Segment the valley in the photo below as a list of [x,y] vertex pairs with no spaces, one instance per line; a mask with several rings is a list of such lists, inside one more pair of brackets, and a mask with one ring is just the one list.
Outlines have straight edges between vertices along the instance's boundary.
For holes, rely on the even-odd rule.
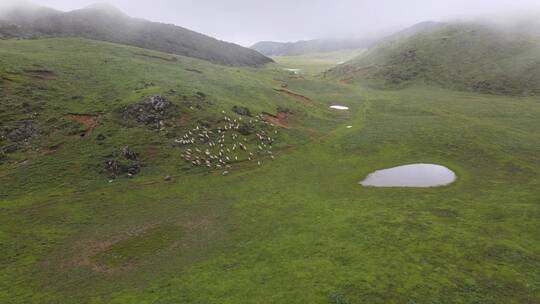
[[[305,8],[290,21],[279,2],[259,3],[164,1],[159,4],[137,1],[121,5],[135,16],[148,16],[155,20],[135,18],[108,3],[85,6],[75,0],[56,9],[17,0],[12,6],[0,1],[0,304],[243,303],[401,304],[428,303],[539,304],[540,300],[540,30],[537,19],[448,20],[426,21],[414,0],[396,5],[382,11],[377,3],[286,3],[289,10]],[[253,38],[266,39],[250,48],[201,34],[213,33],[252,45]],[[334,33],[328,38],[275,42],[301,38]],[[421,9],[447,10],[440,2]],[[354,20],[358,33],[346,38]],[[193,26],[201,33],[164,21]]]
[[[402,303],[414,301],[515,303],[534,302],[538,294],[539,198],[540,140],[537,131],[540,108],[539,98],[487,95],[416,85],[399,90],[378,90],[366,86],[348,85],[309,72],[299,77],[284,70],[281,61],[263,68],[240,68],[219,66],[195,59],[83,39],[46,39],[26,41],[0,41],[2,122],[32,121],[34,131],[16,151],[3,155],[0,173],[1,235],[2,257],[0,302],[11,303],[154,303],[196,302],[215,303],[263,302],[281,303],[336,302]],[[174,139],[204,121],[211,128],[235,106],[247,107],[252,115],[289,113],[287,127],[276,125],[278,132],[273,145],[274,160],[264,159],[261,165],[247,161],[238,162],[225,177],[220,170],[197,168],[182,158],[182,150],[174,145]],[[364,188],[357,183],[375,170],[416,162],[436,163],[449,167],[459,177],[454,184],[441,188]],[[162,129],[139,123],[124,126],[118,109],[160,95],[174,105]],[[119,176],[112,181],[102,169],[110,154],[127,146],[137,153],[140,171],[132,177]],[[286,89],[310,99],[309,104],[275,90],[286,85]],[[47,80],[28,73],[28,69],[46,71]],[[335,111],[328,107],[337,104],[349,107],[349,111]],[[72,119],[72,115],[89,115],[96,120]],[[294,56],[282,63],[289,67]],[[158,58],[176,58],[168,62]]]

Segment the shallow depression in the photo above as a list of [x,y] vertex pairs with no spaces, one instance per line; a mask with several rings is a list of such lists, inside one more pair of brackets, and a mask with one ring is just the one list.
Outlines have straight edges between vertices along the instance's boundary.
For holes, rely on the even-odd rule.
[[366,179],[360,182],[361,186],[372,187],[418,187],[423,188],[445,186],[453,183],[456,179],[456,174],[452,171],[444,166],[432,164],[412,164],[376,171],[368,175]]

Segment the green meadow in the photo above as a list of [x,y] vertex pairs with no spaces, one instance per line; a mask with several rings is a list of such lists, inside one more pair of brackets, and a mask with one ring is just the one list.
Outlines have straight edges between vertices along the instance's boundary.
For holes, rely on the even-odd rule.
[[[334,303],[540,303],[540,98],[500,96],[448,90],[430,86],[413,85],[401,90],[376,90],[357,84],[349,85],[319,76],[326,64],[303,56],[276,59],[277,63],[258,68],[223,67],[200,60],[107,43],[78,39],[0,40],[0,127],[19,121],[32,120],[37,131],[20,149],[0,154],[0,303]],[[213,126],[224,111],[234,117],[232,106],[248,107],[253,114],[289,112],[288,120],[278,127],[274,148],[275,160],[266,157],[234,163],[226,177],[221,170],[194,167],[181,157],[182,148],[173,145],[174,138],[203,121]],[[445,165],[457,174],[457,181],[446,188],[364,188],[357,183],[376,170],[419,162]],[[162,95],[178,107],[166,130],[155,130],[143,125],[122,125],[119,113],[124,106],[142,102],[152,95]],[[142,168],[136,176],[112,179],[102,169],[109,155],[127,145],[139,154]],[[97,121],[92,131],[69,115],[92,115]],[[300,77],[282,69],[292,65],[306,70]],[[349,112],[328,109],[332,104],[349,106]],[[3,138],[0,149],[12,145]],[[341,61],[340,55],[326,61]]]

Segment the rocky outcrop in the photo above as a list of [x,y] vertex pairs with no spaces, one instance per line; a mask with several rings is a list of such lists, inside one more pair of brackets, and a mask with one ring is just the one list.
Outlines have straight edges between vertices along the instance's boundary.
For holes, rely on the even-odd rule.
[[251,112],[250,112],[249,108],[241,106],[235,106],[237,105],[233,106],[232,111],[240,115],[245,116],[251,116]]
[[138,154],[129,147],[126,146],[119,151],[117,151],[108,156],[104,164],[104,170],[112,179],[117,178],[121,176],[132,177],[139,173],[142,166]]
[[166,121],[174,111],[174,105],[163,97],[158,95],[151,97],[144,102],[127,106],[121,109],[122,122],[126,125],[144,125],[154,129],[164,129],[166,126]]
[[18,121],[4,126],[0,126],[0,144],[3,144],[1,150],[6,153],[12,153],[23,148],[37,133],[37,129],[35,125],[32,121]]

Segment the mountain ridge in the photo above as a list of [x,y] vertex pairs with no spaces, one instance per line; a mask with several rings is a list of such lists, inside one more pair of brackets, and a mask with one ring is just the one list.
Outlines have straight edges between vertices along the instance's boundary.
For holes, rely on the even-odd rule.
[[176,25],[154,22],[128,16],[114,6],[98,3],[79,9],[67,12],[58,11],[44,7],[35,6],[29,7],[24,6],[16,7],[0,15],[0,38],[20,38],[24,39],[35,38],[66,37],[77,37],[123,44],[179,55],[206,60],[213,63],[231,66],[257,66],[272,62],[273,60],[253,50],[232,43],[219,40]]

